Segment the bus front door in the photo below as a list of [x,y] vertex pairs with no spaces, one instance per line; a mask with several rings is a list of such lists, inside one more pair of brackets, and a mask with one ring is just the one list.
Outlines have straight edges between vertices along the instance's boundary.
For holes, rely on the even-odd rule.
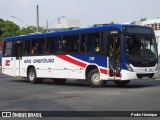
[[14,47],[14,51],[15,49],[14,54],[16,58],[16,62],[15,69],[16,73],[14,74],[17,76],[21,76],[21,70],[22,72],[21,68],[22,54],[22,44],[15,44]]
[[109,79],[120,79],[121,75],[120,74],[121,71],[120,66],[121,52],[119,51],[121,51],[120,47],[121,49],[120,44],[121,46],[120,41],[120,39],[118,35],[114,35],[116,36],[109,36],[108,39],[107,43],[108,47],[107,45],[108,50],[109,62],[108,66],[109,64],[108,68],[109,66]]

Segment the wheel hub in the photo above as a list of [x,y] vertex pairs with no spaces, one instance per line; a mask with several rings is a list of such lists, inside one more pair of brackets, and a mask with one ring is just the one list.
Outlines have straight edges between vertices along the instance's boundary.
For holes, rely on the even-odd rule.
[[94,84],[100,84],[101,82],[100,78],[100,74],[98,73],[96,73],[92,75],[91,79]]
[[30,72],[29,77],[32,82],[35,78],[35,76],[34,72]]

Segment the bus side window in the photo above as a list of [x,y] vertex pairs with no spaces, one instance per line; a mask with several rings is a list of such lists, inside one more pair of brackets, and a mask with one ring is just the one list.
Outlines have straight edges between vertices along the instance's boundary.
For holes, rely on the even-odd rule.
[[4,42],[3,45],[3,56],[6,56],[6,42]]
[[25,40],[25,55],[29,55],[30,54],[30,50],[31,40]]
[[85,39],[85,35],[81,35],[80,50],[82,52],[86,52]]
[[67,46],[67,40],[63,39],[62,42],[62,52],[65,53],[69,51],[68,47],[67,49],[68,44]]
[[56,38],[51,37],[53,38],[47,38],[46,41],[46,52],[47,54],[54,53],[60,53],[61,51],[61,41],[60,37],[54,37]]
[[38,44],[37,39],[33,39],[32,42],[32,43],[31,47],[32,45],[31,49],[32,47],[31,51],[32,56],[33,55],[37,54]]
[[99,40],[101,40],[100,35],[100,33],[93,33],[92,36],[92,40],[95,48],[95,52],[99,52],[101,50],[100,47],[101,47],[100,44],[101,41]]
[[73,50],[74,52],[78,52],[79,50],[80,39],[78,38],[76,38],[75,42],[74,40]]
[[38,41],[37,44],[38,42],[37,49],[37,54],[43,54],[45,51],[45,38],[41,38],[43,39],[38,39]]
[[95,50],[97,52],[101,51],[100,50],[100,42],[99,38],[96,38],[96,42],[95,45],[96,43]]
[[85,47],[87,52],[90,52],[95,50],[95,47],[92,41],[91,42],[91,37],[88,33],[86,36],[85,34]]
[[12,42],[5,42],[4,46],[5,44],[4,49],[4,56],[9,57],[13,56],[12,55]]
[[79,35],[70,35],[68,36],[64,36],[63,39],[62,48],[62,52],[66,53],[69,52],[78,52],[79,50],[79,46],[80,40],[79,39]]
[[32,55],[36,54],[37,50],[37,48],[35,44],[32,48],[32,52],[31,50],[32,54]]
[[52,48],[51,44],[52,45],[53,38],[47,38],[46,41],[46,53],[48,54],[52,52],[51,46]]
[[56,53],[60,53],[61,51],[61,38],[60,37],[56,37],[55,39],[54,37],[54,41],[53,52]]
[[81,51],[84,52],[99,52],[100,50],[100,37],[99,33],[90,33],[82,35],[81,44]]
[[106,36],[107,36],[105,32],[102,32],[101,35],[100,44],[101,48],[100,46],[100,51],[107,52],[106,49],[105,51],[107,38]]

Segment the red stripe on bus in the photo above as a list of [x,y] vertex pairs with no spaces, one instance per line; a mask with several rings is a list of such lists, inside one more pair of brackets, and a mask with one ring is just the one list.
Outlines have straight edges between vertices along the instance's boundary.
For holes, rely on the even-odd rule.
[[103,69],[100,68],[100,72],[104,74],[107,74],[108,73],[107,70]]
[[87,64],[84,63],[74,59],[65,55],[58,55],[56,56],[66,61],[79,66],[85,68]]

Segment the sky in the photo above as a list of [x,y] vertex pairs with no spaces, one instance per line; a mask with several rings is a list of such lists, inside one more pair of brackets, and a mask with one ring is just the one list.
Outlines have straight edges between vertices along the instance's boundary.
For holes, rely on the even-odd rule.
[[[94,24],[98,24],[109,23],[113,21],[115,22],[113,23],[126,23],[140,20],[141,18],[145,18],[149,19],[158,18],[160,17],[160,0],[0,0],[0,18],[12,21],[21,27],[25,27],[27,26],[23,23],[24,21],[27,25],[32,26],[36,26],[36,5],[40,6],[39,7],[39,12],[40,26],[46,26],[46,23],[48,19],[49,23],[58,17],[62,15],[66,15],[64,19],[80,19],[81,21],[81,25],[82,27],[89,26]],[[48,27],[52,27],[56,26],[57,22],[58,21],[55,21]],[[11,17],[9,16],[15,16],[23,21],[22,23],[20,20]]]

